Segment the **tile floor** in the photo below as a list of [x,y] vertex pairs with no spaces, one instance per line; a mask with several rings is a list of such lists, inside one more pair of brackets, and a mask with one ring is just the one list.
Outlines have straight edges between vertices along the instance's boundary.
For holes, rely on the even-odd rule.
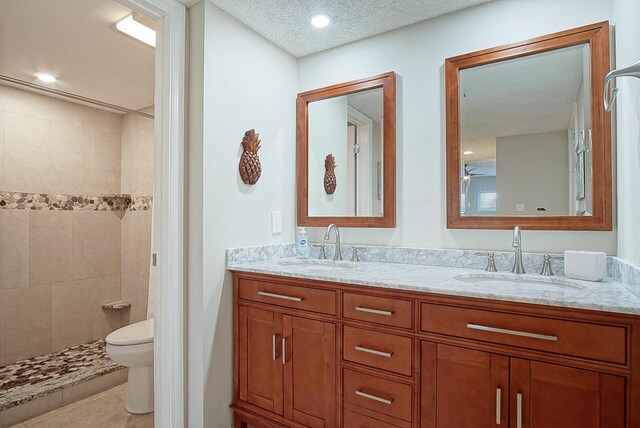
[[142,415],[132,415],[126,412],[125,403],[127,396],[127,383],[82,400],[16,425],[11,428],[84,428],[88,427],[95,428],[152,428],[154,423],[153,413]]

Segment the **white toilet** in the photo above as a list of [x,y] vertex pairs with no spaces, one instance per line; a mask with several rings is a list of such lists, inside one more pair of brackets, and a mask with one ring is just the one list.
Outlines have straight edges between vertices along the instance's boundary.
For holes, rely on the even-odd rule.
[[133,414],[142,414],[152,412],[154,408],[153,384],[154,380],[153,360],[154,340],[154,319],[150,319],[126,326],[111,333],[106,337],[106,352],[113,361],[128,368],[128,388],[129,392],[125,410]]

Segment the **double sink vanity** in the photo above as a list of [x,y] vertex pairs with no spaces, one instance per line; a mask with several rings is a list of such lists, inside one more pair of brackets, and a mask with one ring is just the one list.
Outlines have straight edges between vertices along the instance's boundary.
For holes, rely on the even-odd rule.
[[[626,428],[640,426],[640,297],[609,277],[599,283],[564,278],[562,262],[552,255],[522,253],[520,230],[612,230],[610,119],[603,109],[602,81],[609,67],[609,26],[604,22],[445,60],[447,199],[446,226],[450,229],[514,229],[511,253],[343,245],[337,227],[391,228],[396,226],[395,159],[395,72],[302,93],[298,95],[297,154],[297,206],[299,226],[328,227],[325,239],[335,230],[336,244],[313,247],[310,259],[297,259],[293,243],[274,247],[228,250],[227,263],[234,280],[234,411],[236,427],[453,428],[511,427],[516,428]],[[540,84],[531,73],[531,94],[552,102],[557,92],[571,86],[572,105],[548,107],[569,129],[547,133],[541,127],[549,121],[536,118],[537,108],[503,99],[508,111],[532,122],[518,128],[521,119],[496,120],[496,125],[517,124],[509,129],[513,138],[503,140],[504,129],[487,132],[487,122],[497,114],[474,116],[499,103],[485,97],[495,93],[492,81],[503,89],[526,61],[574,73],[575,84]],[[554,186],[540,183],[555,170],[549,165],[557,148],[565,157]],[[550,156],[534,175],[524,167],[544,155]],[[519,152],[523,142],[540,153]],[[334,116],[340,118],[335,130],[329,126]],[[523,168],[510,176],[509,165]],[[332,168],[322,173],[327,158]],[[329,147],[322,143],[342,142]]]
[[[414,259],[409,251],[404,262],[366,261],[370,254],[393,253],[393,248],[359,247],[363,262],[284,258],[229,264],[234,276],[235,340],[235,399],[233,405],[237,426],[276,427],[472,427],[495,426],[532,427],[626,427],[639,417],[632,404],[638,402],[640,348],[640,299],[618,283],[608,279],[597,283],[536,274],[490,273],[480,269],[414,264],[430,259],[417,249]],[[444,261],[473,256],[473,252],[453,251]]]

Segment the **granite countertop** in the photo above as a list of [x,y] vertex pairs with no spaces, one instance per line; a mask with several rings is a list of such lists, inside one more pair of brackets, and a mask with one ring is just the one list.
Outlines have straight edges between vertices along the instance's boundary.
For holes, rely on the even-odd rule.
[[[640,314],[640,298],[618,283],[609,278],[599,282],[579,281],[560,276],[547,277],[536,274],[516,275],[504,272],[489,274],[480,269],[366,261],[356,263],[309,260],[310,264],[303,264],[295,258],[286,257],[260,261],[231,263],[226,267],[233,271],[257,273],[288,277],[343,283],[357,285],[450,295],[536,304],[630,314]],[[497,276],[503,279],[516,279],[528,281],[541,281],[549,284],[540,285],[531,282],[517,285],[483,283],[482,279],[488,275]],[[464,282],[475,280],[471,277],[480,277],[480,283]],[[561,284],[549,283],[551,281]]]

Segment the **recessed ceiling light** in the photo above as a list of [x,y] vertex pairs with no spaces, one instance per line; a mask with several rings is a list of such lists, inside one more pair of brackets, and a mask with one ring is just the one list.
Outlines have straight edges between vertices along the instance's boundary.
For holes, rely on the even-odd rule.
[[317,28],[322,28],[328,26],[330,22],[330,18],[326,15],[322,14],[318,14],[311,17],[310,21],[313,26]]
[[57,79],[53,76],[51,74],[38,72],[36,74],[35,72],[35,77],[41,81],[48,83],[52,83],[56,81]]
[[475,153],[472,151],[464,151],[463,154],[468,155]]
[[130,14],[115,24],[116,29],[153,47],[156,45],[156,31],[135,19],[134,15]]

